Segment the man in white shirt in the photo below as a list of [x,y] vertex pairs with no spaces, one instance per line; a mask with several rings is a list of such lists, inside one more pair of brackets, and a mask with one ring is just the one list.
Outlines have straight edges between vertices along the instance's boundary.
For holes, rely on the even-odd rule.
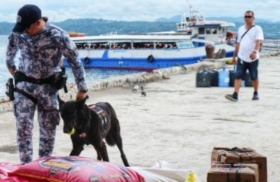
[[[252,100],[259,100],[258,91],[259,82],[258,77],[259,52],[264,37],[262,28],[259,26],[254,24],[254,13],[251,11],[246,11],[244,17],[245,21],[245,25],[241,26],[238,30],[238,37],[232,62],[236,65],[236,69],[234,87],[234,94],[228,94],[224,97],[231,101],[238,102],[238,93],[241,86],[242,79],[245,79],[246,71],[249,70],[250,75],[252,82],[254,90],[253,96]],[[237,63],[236,60],[236,55],[237,57]]]

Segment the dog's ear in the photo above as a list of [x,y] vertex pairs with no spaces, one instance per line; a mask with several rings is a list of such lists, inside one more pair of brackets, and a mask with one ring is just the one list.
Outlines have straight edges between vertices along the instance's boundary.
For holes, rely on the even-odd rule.
[[76,105],[77,109],[81,110],[84,106],[86,101],[87,98],[88,100],[88,96],[84,97],[86,98],[76,101]]
[[59,107],[60,109],[61,107],[65,102],[59,97],[59,96],[58,94]]

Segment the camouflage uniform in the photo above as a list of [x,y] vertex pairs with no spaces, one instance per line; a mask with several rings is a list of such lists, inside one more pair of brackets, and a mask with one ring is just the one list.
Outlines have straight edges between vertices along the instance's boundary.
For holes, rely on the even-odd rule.
[[[59,65],[62,55],[67,59],[72,69],[78,89],[79,90],[87,90],[87,86],[85,80],[85,74],[83,66],[79,59],[77,50],[75,44],[70,39],[67,33],[52,24],[46,23],[43,31],[33,36],[29,36],[25,33],[21,34],[13,33],[9,36],[9,41],[6,56],[7,56],[6,63],[9,68],[13,68],[15,65],[14,59],[18,50],[20,50],[20,57],[18,66],[18,70],[24,73],[26,76],[38,79],[43,79],[52,76],[56,73],[62,71]],[[59,112],[59,107],[57,99],[58,91],[49,84],[41,84],[41,85],[23,81],[16,84],[16,87],[24,91],[37,99],[37,104],[36,104],[26,97],[15,91],[14,110],[14,115],[16,116],[17,140],[21,164],[24,164],[32,161],[33,152],[32,141],[32,137],[33,121],[36,108],[37,107],[40,130],[39,157],[50,156],[53,150],[55,139],[56,127],[59,123],[60,119]]]

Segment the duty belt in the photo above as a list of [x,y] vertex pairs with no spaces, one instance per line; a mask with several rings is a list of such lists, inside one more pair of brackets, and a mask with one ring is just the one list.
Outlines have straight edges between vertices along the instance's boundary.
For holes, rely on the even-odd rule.
[[[15,75],[15,84],[18,84],[16,83],[24,81],[36,84],[51,84],[52,79],[54,79],[54,76],[51,76],[47,78],[43,79],[37,79],[30,77],[26,76],[24,73],[20,72],[16,72]],[[14,91],[20,93],[31,100],[34,104],[37,104],[37,99],[30,94],[27,93],[21,89],[19,89],[15,87]]]
[[36,84],[51,84],[52,79],[54,79],[54,76],[51,76],[47,78],[43,79],[34,79],[36,78],[26,76],[24,73],[20,72],[16,72],[15,77],[15,83],[17,83],[23,81],[24,81]]

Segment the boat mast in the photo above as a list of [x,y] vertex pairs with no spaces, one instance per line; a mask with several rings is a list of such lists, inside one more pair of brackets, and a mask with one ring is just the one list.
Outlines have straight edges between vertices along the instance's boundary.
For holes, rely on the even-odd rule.
[[193,6],[189,5],[189,9],[190,13],[189,11],[190,17],[191,19],[192,15],[192,7]]
[[186,0],[187,5],[188,3],[189,9],[189,16],[191,19],[192,13],[192,6],[190,2],[188,1],[190,0]]

